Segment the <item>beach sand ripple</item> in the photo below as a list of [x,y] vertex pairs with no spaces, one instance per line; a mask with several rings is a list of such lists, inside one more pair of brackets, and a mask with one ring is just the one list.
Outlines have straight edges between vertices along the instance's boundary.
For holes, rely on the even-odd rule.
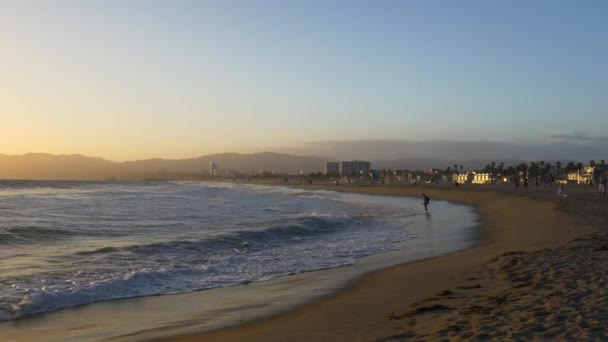
[[[416,323],[411,325],[407,340],[449,339],[453,341],[476,340],[608,340],[608,299],[606,295],[608,280],[608,249],[608,236],[597,233],[583,239],[578,239],[569,247],[545,249],[533,252],[508,252],[494,259],[488,264],[481,286],[464,286],[443,291],[447,295],[430,298],[415,304],[420,307],[425,302],[433,302],[433,308],[458,301],[459,310],[439,310],[427,315],[418,314],[419,309],[413,309],[411,316],[415,316]],[[384,340],[404,340],[396,335]]]

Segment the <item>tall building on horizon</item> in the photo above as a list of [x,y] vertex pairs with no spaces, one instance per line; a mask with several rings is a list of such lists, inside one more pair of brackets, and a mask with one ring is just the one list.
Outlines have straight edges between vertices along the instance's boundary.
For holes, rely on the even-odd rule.
[[327,162],[326,165],[326,175],[331,176],[339,176],[340,168],[340,163],[338,162]]
[[209,174],[212,178],[213,177],[217,176],[218,171],[218,167],[217,163],[211,162],[209,165]]
[[371,168],[371,162],[367,161],[359,161],[356,160],[352,161],[342,161],[342,176],[358,176],[367,175]]

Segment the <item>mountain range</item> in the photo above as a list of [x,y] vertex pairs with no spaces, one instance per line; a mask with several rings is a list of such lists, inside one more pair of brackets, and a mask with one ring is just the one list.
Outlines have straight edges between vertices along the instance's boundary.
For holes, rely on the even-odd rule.
[[[218,164],[219,170],[231,170],[247,174],[252,172],[257,174],[261,170],[292,174],[297,174],[301,171],[307,173],[324,171],[325,163],[337,159],[313,156],[301,156],[271,152],[253,153],[254,154],[224,153],[200,156],[196,158],[180,159],[151,159],[122,162],[115,162],[100,158],[81,155],[57,155],[41,153],[30,153],[22,155],[0,155],[0,179],[63,180],[104,180],[110,178],[129,180],[148,178],[172,178],[180,176],[196,176],[208,174],[209,166],[211,162]],[[464,161],[430,158],[402,158],[390,160],[372,160],[372,167],[378,169],[384,168],[417,170],[435,167],[444,168],[455,164],[464,165],[466,169],[474,169],[481,168],[490,161],[481,159]],[[508,165],[513,165],[521,161],[515,160],[502,160]]]
[[102,180],[110,178],[129,180],[147,178],[165,178],[180,175],[198,175],[207,174],[211,162],[218,164],[220,170],[232,170],[247,174],[252,171],[257,173],[261,170],[274,171],[285,173],[296,173],[302,170],[309,172],[317,172],[322,170],[326,159],[318,157],[309,157],[267,152],[251,154],[224,153],[185,159],[151,159],[122,162],[111,161],[100,158],[81,155],[56,155],[41,153],[32,153],[9,156],[0,154],[0,179],[64,180]]

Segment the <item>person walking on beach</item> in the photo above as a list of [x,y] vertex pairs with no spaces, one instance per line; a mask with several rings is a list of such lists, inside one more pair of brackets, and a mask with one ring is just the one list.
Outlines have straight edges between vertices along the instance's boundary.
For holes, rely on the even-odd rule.
[[527,191],[528,189],[528,178],[526,177],[524,177],[523,182],[524,187]]
[[535,190],[538,191],[539,180],[539,176],[535,176]]
[[607,180],[605,175],[602,175],[599,180],[600,185],[599,186],[599,191],[600,195],[605,196],[606,196],[606,192]]
[[514,180],[515,190],[518,190],[519,186],[519,179],[516,177],[514,177],[513,182]]
[[424,200],[423,204],[425,208],[425,211],[428,211],[428,206],[430,202],[430,198],[423,193],[422,195]]
[[555,179],[553,175],[551,173],[550,176],[550,183],[551,191],[553,191],[553,186],[555,182]]

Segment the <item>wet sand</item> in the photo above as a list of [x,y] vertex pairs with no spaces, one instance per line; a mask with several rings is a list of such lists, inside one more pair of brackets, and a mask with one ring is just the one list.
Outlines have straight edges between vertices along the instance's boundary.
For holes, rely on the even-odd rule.
[[313,186],[313,188],[387,195],[421,196],[423,191],[433,199],[442,199],[476,206],[482,220],[482,241],[477,247],[450,255],[392,267],[363,277],[346,290],[278,316],[262,319],[235,327],[200,334],[171,337],[178,341],[324,341],[479,340],[521,339],[525,340],[568,339],[607,339],[604,327],[608,322],[608,303],[605,295],[608,271],[604,266],[608,256],[608,240],[605,236],[608,200],[599,198],[593,187],[568,186],[569,198],[559,198],[545,186],[539,191],[520,189],[517,193],[509,186],[480,186],[466,185],[458,189],[446,186],[395,187],[385,186]]

